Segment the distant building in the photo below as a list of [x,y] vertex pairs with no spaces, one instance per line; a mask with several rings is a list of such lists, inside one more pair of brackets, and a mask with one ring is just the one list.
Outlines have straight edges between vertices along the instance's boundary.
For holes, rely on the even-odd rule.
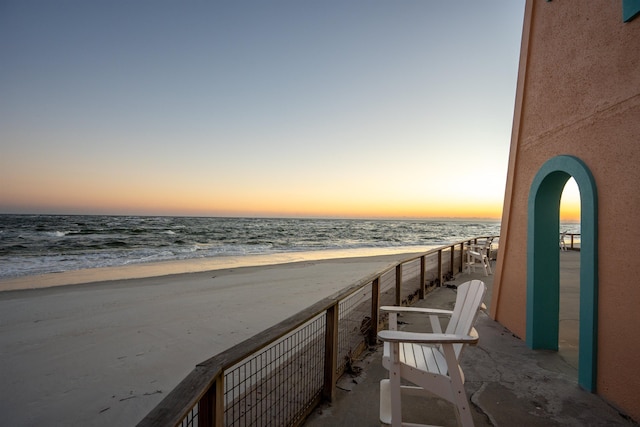
[[573,176],[581,192],[580,317],[578,382],[582,387],[595,392],[636,420],[640,420],[640,196],[640,16],[640,0],[527,0],[525,13],[509,166],[504,203],[500,249],[492,299],[492,316],[535,348],[558,349],[559,234],[559,204],[564,184]]

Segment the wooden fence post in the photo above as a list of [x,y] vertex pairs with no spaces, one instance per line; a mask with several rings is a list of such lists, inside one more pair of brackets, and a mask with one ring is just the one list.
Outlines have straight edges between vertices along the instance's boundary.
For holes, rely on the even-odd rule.
[[324,367],[324,373],[323,398],[329,401],[335,401],[335,385],[337,381],[337,364],[338,342],[338,326],[339,322],[338,311],[338,302],[337,302],[327,309],[326,314],[325,346]]
[[211,388],[203,395],[198,404],[198,427],[214,427],[215,409],[215,385]]
[[455,253],[455,245],[452,245],[450,248],[451,251],[450,256],[450,263],[451,261],[450,270],[450,274],[453,278],[455,271],[454,267]]
[[224,426],[224,413],[225,409],[224,404],[224,374],[222,371],[216,378],[214,383],[201,398],[199,402],[198,415],[198,427],[220,427]]
[[380,294],[380,288],[379,284],[380,278],[376,277],[372,282],[371,310],[371,326],[369,330],[368,339],[368,345],[375,345],[377,341],[377,336],[379,321]]
[[442,272],[442,249],[439,249],[438,252],[438,277],[438,282],[437,286],[439,287],[442,286],[443,277]]
[[401,292],[402,286],[402,264],[398,264],[395,268],[395,274],[396,284],[395,288],[396,292],[396,303],[397,307],[402,305],[402,300],[401,302],[402,296]]
[[224,427],[225,423],[225,390],[224,371],[221,371],[219,376],[216,378],[215,387],[214,415],[214,427]]
[[420,286],[419,297],[420,299],[424,299],[426,294],[426,256],[422,255],[420,259]]

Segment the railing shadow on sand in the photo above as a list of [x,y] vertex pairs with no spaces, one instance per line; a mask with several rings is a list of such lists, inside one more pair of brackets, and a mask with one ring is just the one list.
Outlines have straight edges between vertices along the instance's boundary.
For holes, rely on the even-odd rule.
[[373,274],[318,302],[272,327],[199,364],[139,423],[138,427],[155,426],[260,426],[264,425],[293,426],[302,424],[310,412],[323,400],[333,401],[338,377],[352,369],[351,362],[370,346],[375,345],[379,328],[384,325],[386,319],[379,316],[379,307],[383,305],[408,305],[463,269],[465,246],[494,236],[487,236],[461,241],[434,249]]

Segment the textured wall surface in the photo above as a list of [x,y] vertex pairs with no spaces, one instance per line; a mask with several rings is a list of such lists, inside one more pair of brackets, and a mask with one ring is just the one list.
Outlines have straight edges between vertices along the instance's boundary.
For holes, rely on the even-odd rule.
[[640,368],[636,360],[640,352],[640,309],[640,263],[635,259],[640,237],[640,18],[623,23],[621,1],[599,0],[555,0],[550,2],[527,0],[516,104],[502,223],[501,245],[493,292],[492,315],[521,338],[525,338],[526,325],[527,233],[529,188],[535,175],[547,159],[564,154],[579,157],[593,173],[598,193],[598,261],[599,275],[597,393],[636,420],[640,420]]

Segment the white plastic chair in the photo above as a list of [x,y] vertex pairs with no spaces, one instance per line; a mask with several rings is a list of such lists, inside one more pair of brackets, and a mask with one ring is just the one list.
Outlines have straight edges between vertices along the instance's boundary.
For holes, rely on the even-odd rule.
[[568,232],[567,231],[560,233],[560,238],[559,242],[560,248],[562,251],[567,251],[567,248],[565,240],[566,236]]
[[471,274],[471,271],[475,272],[476,265],[480,265],[484,271],[484,275],[487,276],[492,273],[490,258],[491,245],[493,239],[491,238],[486,241],[484,245],[470,244],[467,249],[465,266],[467,274]]
[[[458,424],[465,427],[473,426],[469,403],[464,390],[464,375],[458,363],[464,344],[475,344],[479,338],[473,326],[481,309],[485,308],[482,300],[486,291],[486,285],[481,280],[473,280],[459,285],[454,311],[405,307],[380,307],[390,313],[389,320],[390,330],[380,331],[377,336],[384,341],[383,366],[389,370],[389,379],[382,380],[380,384],[380,422],[397,427],[407,424],[402,424],[402,393],[425,395],[435,395],[453,403]],[[425,313],[431,321],[433,333],[406,332],[397,330],[397,314],[401,312]],[[438,316],[449,315],[449,322],[444,334],[442,334]],[[401,385],[402,379],[415,385]],[[416,426],[421,424],[409,424]]]

